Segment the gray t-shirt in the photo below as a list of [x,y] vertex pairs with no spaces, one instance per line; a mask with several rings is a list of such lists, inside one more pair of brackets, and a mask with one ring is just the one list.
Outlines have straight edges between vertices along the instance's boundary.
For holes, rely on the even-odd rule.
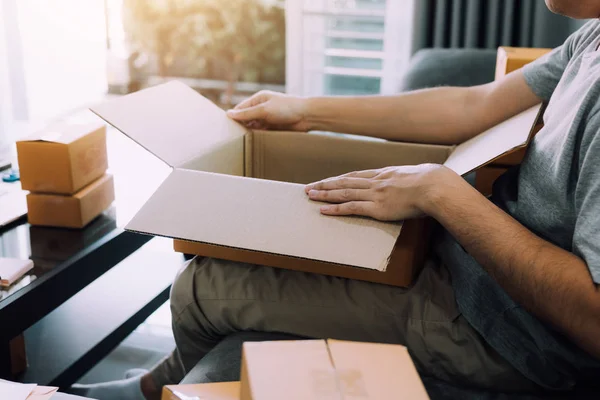
[[600,21],[594,20],[569,38],[563,46],[542,59],[526,66],[523,71],[527,82],[536,95],[549,102],[544,117],[545,128],[535,137],[520,170],[518,184],[518,196],[506,204],[509,213],[523,224],[549,241],[581,257],[587,264],[594,282],[600,285],[600,51],[596,51],[600,43]]
[[[521,166],[510,171],[495,183],[492,200],[533,232],[556,245],[581,257],[586,263],[593,281],[600,284],[600,51],[596,51],[600,43],[600,21],[595,20],[587,24],[569,38],[564,45],[523,69],[527,83],[536,94],[549,103],[544,116],[545,126],[535,137]],[[526,376],[543,386],[553,389],[568,389],[582,382],[596,382],[600,376],[600,361],[585,353],[560,334],[515,303],[506,293],[462,247],[445,232],[437,247],[438,254],[451,271],[458,306],[465,317],[482,335],[486,341]]]

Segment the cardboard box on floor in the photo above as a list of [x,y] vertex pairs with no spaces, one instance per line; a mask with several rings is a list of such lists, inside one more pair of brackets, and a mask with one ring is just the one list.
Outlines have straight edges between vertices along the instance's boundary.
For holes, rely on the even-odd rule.
[[171,166],[174,170],[127,226],[127,230],[177,239],[175,249],[188,253],[401,286],[408,286],[422,265],[427,242],[427,221],[423,219],[392,223],[354,217],[326,217],[319,213],[320,204],[309,200],[305,194],[303,184],[356,170],[425,163],[442,163],[462,175],[474,170],[501,156],[527,146],[540,106],[533,108],[459,146],[444,146],[368,140],[293,132],[251,131],[228,118],[224,111],[182,83],[174,81],[119,98],[92,108],[94,112]]
[[403,398],[414,400],[429,398],[406,348],[398,345],[326,340],[255,342],[247,342],[243,344],[240,400],[264,400],[347,399],[354,398],[378,400],[389,400]]

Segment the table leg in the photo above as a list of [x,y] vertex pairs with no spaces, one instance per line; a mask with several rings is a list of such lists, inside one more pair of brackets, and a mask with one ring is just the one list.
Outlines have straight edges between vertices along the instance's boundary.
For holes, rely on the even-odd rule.
[[11,355],[11,351],[10,340],[1,339],[0,344],[0,379],[8,379],[8,380],[12,379],[12,373],[11,362],[12,358]]
[[27,362],[25,346],[25,340],[23,334],[21,334],[8,341],[1,339],[0,342],[0,378],[14,380],[26,370],[27,366]]

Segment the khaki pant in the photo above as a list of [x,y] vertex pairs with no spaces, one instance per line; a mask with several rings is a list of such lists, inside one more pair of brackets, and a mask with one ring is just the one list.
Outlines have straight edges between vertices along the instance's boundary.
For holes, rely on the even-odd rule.
[[408,289],[287,270],[197,257],[183,268],[173,286],[171,296],[173,328],[177,349],[151,372],[158,385],[178,383],[195,365],[199,360],[227,335],[241,331],[279,332],[314,338],[330,338],[346,340],[400,344],[407,346],[419,371],[423,374],[461,385],[510,391],[532,391],[535,386],[498,355],[466,321],[458,311],[447,270],[430,260],[413,286]]

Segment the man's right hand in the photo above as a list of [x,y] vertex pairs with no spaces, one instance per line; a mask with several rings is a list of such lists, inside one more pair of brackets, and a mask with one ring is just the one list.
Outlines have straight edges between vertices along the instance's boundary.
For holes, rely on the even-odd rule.
[[280,93],[269,91],[261,91],[237,105],[234,109],[228,111],[227,115],[231,118],[253,129],[285,130],[304,131],[308,131],[310,128],[306,120],[306,99],[287,95]]

